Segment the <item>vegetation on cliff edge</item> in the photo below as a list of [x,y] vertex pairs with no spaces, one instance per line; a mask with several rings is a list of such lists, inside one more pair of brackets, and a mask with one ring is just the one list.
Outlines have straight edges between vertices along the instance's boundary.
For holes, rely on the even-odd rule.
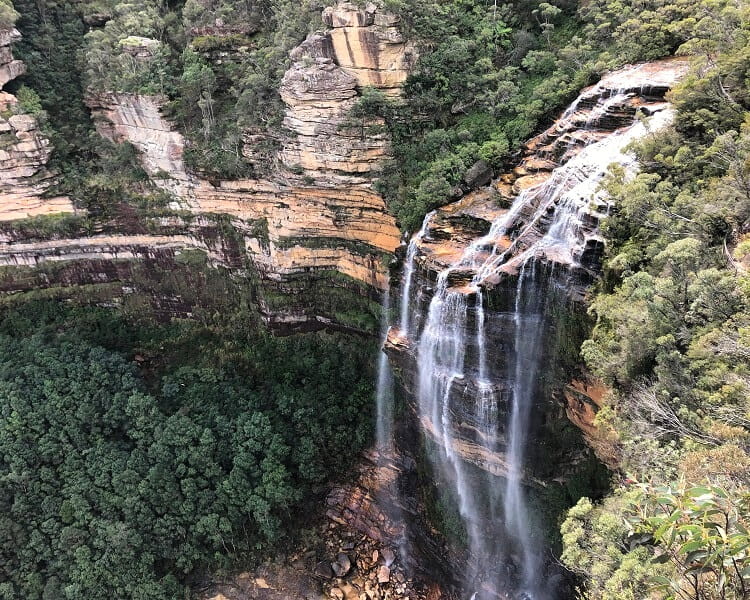
[[750,590],[750,347],[747,335],[750,318],[750,278],[748,270],[750,222],[750,4],[720,1],[695,4],[682,20],[661,21],[651,14],[640,23],[666,36],[675,31],[688,38],[678,51],[696,54],[696,69],[669,96],[676,109],[675,124],[635,145],[642,171],[633,177],[614,170],[606,184],[617,210],[603,225],[607,240],[606,275],[590,305],[597,324],[582,350],[588,367],[613,389],[596,421],[619,449],[622,475],[611,497],[596,506],[583,498],[563,524],[564,562],[586,578],[581,597],[610,600],[627,598],[746,599]]

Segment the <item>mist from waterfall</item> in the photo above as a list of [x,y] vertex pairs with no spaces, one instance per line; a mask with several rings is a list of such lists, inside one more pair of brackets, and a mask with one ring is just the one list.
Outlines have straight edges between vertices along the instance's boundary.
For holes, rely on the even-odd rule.
[[[554,171],[545,182],[521,192],[509,210],[493,223],[488,233],[471,243],[456,262],[439,273],[426,315],[414,325],[412,291],[420,242],[428,235],[432,212],[409,244],[404,265],[398,334],[415,345],[418,371],[416,391],[421,425],[436,443],[431,458],[441,481],[447,483],[465,529],[469,558],[465,578],[467,595],[478,600],[497,598],[497,590],[508,590],[511,578],[517,597],[544,600],[555,598],[554,584],[549,585],[544,575],[543,549],[534,533],[535,517],[528,508],[525,486],[529,484],[526,466],[528,434],[539,393],[545,350],[545,331],[551,318],[548,305],[566,284],[562,269],[549,268],[549,264],[577,265],[582,251],[580,230],[583,217],[592,203],[607,204],[598,189],[611,162],[630,168],[635,160],[623,150],[631,141],[667,122],[671,114],[667,110],[656,113],[649,127],[641,121],[602,137],[592,137],[589,145]],[[513,303],[505,317],[513,333],[512,348],[503,374],[494,366],[486,330],[485,287],[487,278],[503,269],[517,276]],[[460,452],[467,443],[456,434],[455,397],[472,397],[477,446],[468,449],[478,458],[469,465]],[[495,473],[482,464],[482,449],[505,452],[505,472]],[[616,92],[594,106],[585,123],[595,124],[614,102],[622,101],[623,92]],[[393,387],[387,360],[381,366],[378,389],[380,411],[381,388]],[[529,248],[516,247],[517,241],[533,227],[543,232]],[[388,427],[378,421],[378,444],[390,435]],[[505,379],[510,392],[500,393],[496,380]],[[562,118],[575,118],[575,102]],[[513,242],[506,238],[515,227]]]

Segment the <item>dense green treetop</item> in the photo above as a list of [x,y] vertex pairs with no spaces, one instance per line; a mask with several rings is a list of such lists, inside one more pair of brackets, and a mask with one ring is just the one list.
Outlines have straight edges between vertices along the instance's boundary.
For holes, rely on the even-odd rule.
[[[665,33],[685,40],[677,52],[695,54],[695,71],[669,94],[677,113],[674,125],[635,144],[642,171],[633,177],[614,169],[604,186],[614,201],[614,213],[603,226],[608,243],[604,279],[591,300],[591,314],[597,319],[591,338],[583,344],[582,355],[589,368],[613,388],[596,420],[619,446],[622,475],[612,496],[597,506],[582,499],[563,526],[566,564],[585,575],[586,598],[640,598],[646,589],[652,598],[741,599],[750,591],[750,545],[747,528],[750,512],[750,276],[747,271],[750,219],[750,4],[720,1],[661,7],[633,27],[662,22],[666,13],[681,17],[665,26]],[[604,548],[609,560],[596,562]]]
[[[232,333],[240,314],[225,315],[226,329],[179,321],[161,326],[144,320],[138,326],[109,310],[60,306],[54,302],[41,301],[2,311],[0,318],[0,584],[0,597],[9,599],[112,598],[183,599],[186,588],[219,569],[258,559],[277,549],[308,521],[297,520],[299,502],[308,502],[333,475],[342,473],[370,437],[372,397],[370,354],[362,351],[362,342],[331,333],[280,339],[264,333],[249,320],[244,331]],[[136,351],[154,364],[143,374],[129,359]]]

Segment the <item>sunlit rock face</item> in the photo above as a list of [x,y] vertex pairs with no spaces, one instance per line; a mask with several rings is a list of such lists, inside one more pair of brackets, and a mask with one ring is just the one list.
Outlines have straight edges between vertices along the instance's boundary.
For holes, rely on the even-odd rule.
[[11,220],[44,214],[74,211],[69,198],[52,196],[47,193],[57,179],[46,167],[52,151],[49,140],[40,132],[36,118],[23,112],[17,98],[3,89],[4,85],[26,72],[23,61],[14,59],[11,45],[20,38],[20,33],[14,29],[0,30],[0,220]]
[[377,7],[371,3],[363,7],[348,3],[340,3],[336,6],[325,9],[323,13],[323,20],[331,29],[330,36],[337,63],[347,72],[355,77],[359,86],[370,86],[382,89],[388,93],[396,94],[407,77],[416,59],[416,51],[412,44],[405,41],[398,27],[398,18],[394,15],[378,11]]
[[161,110],[167,99],[163,97],[121,93],[88,94],[86,102],[92,112],[97,133],[116,143],[129,142],[138,150],[141,165],[155,184],[188,203],[194,196],[193,189],[198,181],[188,173],[183,161],[185,140],[172,124],[163,117]]
[[[282,310],[259,298],[270,321],[283,327],[326,322],[329,316],[317,313],[312,306],[300,307],[299,296],[305,294],[306,281],[330,277],[331,272],[346,276],[373,298],[388,285],[387,263],[400,242],[399,228],[371,184],[390,148],[387,137],[370,129],[378,123],[348,122],[348,113],[356,103],[364,85],[373,85],[390,94],[398,92],[415,57],[412,48],[399,37],[396,18],[379,12],[373,5],[362,8],[343,2],[323,14],[331,29],[312,35],[291,53],[292,63],[281,84],[280,94],[286,106],[285,126],[292,134],[282,141],[276,170],[261,179],[211,180],[189,170],[183,159],[187,140],[163,114],[164,97],[110,92],[91,92],[86,99],[99,134],[117,143],[130,142],[138,152],[141,165],[154,183],[172,196],[172,207],[199,215],[227,215],[236,236],[242,238],[242,251],[275,295],[288,295],[292,301]],[[101,239],[82,238],[56,241],[61,250],[54,260],[64,262],[69,254],[66,248],[77,248],[75,256],[103,256]],[[0,250],[6,264],[27,262],[29,249],[19,246],[24,240],[12,234]],[[36,164],[43,164],[51,150],[43,139],[27,130],[22,135],[34,138]],[[0,213],[16,219],[15,201],[9,192],[0,198]],[[168,229],[186,238],[179,243],[188,246],[198,237],[194,222],[180,230]],[[243,153],[252,162],[257,137],[246,135]],[[53,261],[54,250],[43,250],[36,262]],[[17,169],[6,178],[11,182],[21,174]],[[136,258],[141,251],[121,253]],[[153,239],[155,248],[163,242],[158,236]],[[204,250],[200,242],[191,245]]]
[[[598,273],[604,244],[597,227],[612,207],[599,186],[613,162],[632,173],[638,166],[626,147],[669,123],[672,114],[664,94],[687,70],[687,62],[676,59],[623,68],[585,90],[553,125],[526,145],[524,157],[516,168],[489,186],[427,216],[420,232],[410,241],[402,274],[394,280],[402,292],[402,317],[390,330],[384,347],[412,400],[412,406],[428,444],[432,467],[440,487],[449,490],[465,531],[468,556],[464,592],[479,599],[501,597],[546,600],[567,597],[568,584],[546,557],[543,523],[556,487],[564,495],[568,479],[579,476],[586,452],[582,438],[567,418],[563,386],[572,377],[584,333],[585,294]],[[568,389],[567,412],[585,425],[590,419],[585,406],[572,411],[573,388]]]

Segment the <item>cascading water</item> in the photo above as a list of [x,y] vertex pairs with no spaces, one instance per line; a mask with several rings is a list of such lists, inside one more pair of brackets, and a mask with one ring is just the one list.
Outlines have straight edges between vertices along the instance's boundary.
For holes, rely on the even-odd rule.
[[404,284],[401,297],[399,327],[400,331],[405,335],[408,335],[410,328],[410,318],[411,312],[410,308],[411,290],[414,278],[415,260],[418,249],[418,245],[424,236],[429,219],[434,213],[434,211],[428,214],[424,220],[421,228],[412,238],[409,242],[406,255],[404,271]]
[[[387,355],[381,350],[378,363],[376,391],[376,408],[377,412],[376,425],[376,446],[382,457],[389,452],[393,438],[393,416],[394,384],[393,373]],[[390,315],[390,289],[386,289],[383,296],[382,313],[382,338],[387,335],[388,326]]]
[[[645,134],[649,127],[640,121],[612,133],[584,138],[584,149],[552,172],[545,182],[524,190],[505,214],[493,222],[488,233],[468,245],[458,260],[438,273],[427,315],[417,323],[410,318],[416,259],[421,241],[429,235],[432,213],[426,217],[422,227],[409,244],[404,270],[398,336],[409,339],[416,356],[417,376],[415,391],[421,423],[436,446],[431,454],[438,478],[450,491],[463,523],[469,556],[465,593],[476,600],[505,597],[509,594],[537,600],[556,598],[556,591],[544,574],[543,547],[534,533],[536,517],[530,512],[525,492],[528,436],[538,398],[543,392],[541,368],[546,355],[545,336],[551,321],[551,304],[564,295],[569,271],[580,267],[582,248],[581,224],[592,202],[605,203],[596,192],[611,162],[629,167],[633,160],[625,151],[627,144]],[[512,344],[503,370],[492,363],[494,351],[487,333],[486,281],[502,272],[516,278],[515,293],[506,313],[492,318],[505,319],[507,330],[512,331]],[[596,103],[579,126],[594,127],[611,108],[629,97],[620,89]],[[504,468],[489,464],[486,455],[504,452]],[[670,116],[665,109],[652,118],[651,128],[662,125]],[[574,120],[579,98],[562,118]]]

